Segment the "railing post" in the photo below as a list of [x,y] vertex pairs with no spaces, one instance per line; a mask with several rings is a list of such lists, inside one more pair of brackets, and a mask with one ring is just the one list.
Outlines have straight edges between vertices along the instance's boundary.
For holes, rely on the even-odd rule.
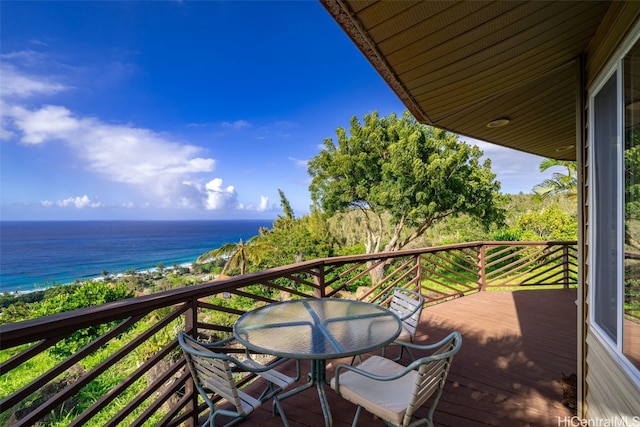
[[564,288],[568,290],[569,284],[569,248],[567,243],[563,244],[563,270]]
[[[191,397],[185,407],[185,412],[192,415],[186,420],[186,427],[195,427],[199,425],[198,414],[197,407],[198,409],[198,394],[192,377],[188,378],[185,384],[185,394]],[[190,304],[191,307],[185,312],[185,331],[196,339],[198,335],[197,326],[198,303],[197,298],[193,298]],[[187,371],[190,368],[186,367]]]
[[486,247],[483,243],[479,248],[478,271],[478,277],[480,284],[480,291],[486,291],[486,270],[485,272],[486,264]]
[[416,285],[417,289],[415,290],[420,294],[422,294],[422,276],[421,261],[421,257],[418,253],[415,257],[416,279]]
[[325,289],[324,270],[324,264],[323,264],[316,269],[316,273],[315,278],[314,280],[317,287],[316,286],[316,291],[314,293],[316,297],[320,298],[324,298],[326,295]]

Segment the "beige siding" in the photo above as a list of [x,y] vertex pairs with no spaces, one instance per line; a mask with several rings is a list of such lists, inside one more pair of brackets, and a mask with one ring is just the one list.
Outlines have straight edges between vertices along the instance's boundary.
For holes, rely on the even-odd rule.
[[[622,423],[609,425],[640,425],[640,411],[640,388],[627,372],[623,369],[619,360],[611,354],[589,327],[589,271],[594,267],[589,265],[589,235],[590,229],[589,206],[592,200],[589,191],[589,161],[590,155],[589,142],[585,136],[582,153],[581,166],[583,193],[582,213],[584,221],[582,229],[583,237],[583,270],[581,274],[584,285],[580,295],[583,300],[579,311],[580,321],[578,332],[582,337],[582,345],[578,348],[579,365],[584,383],[579,384],[579,394],[582,400],[579,410],[580,416],[588,420],[598,420]],[[602,23],[589,49],[586,59],[586,88],[590,87],[606,65],[634,24],[640,17],[640,2],[614,2],[610,8],[609,13]],[[588,118],[587,109],[585,104],[585,112]]]
[[[633,417],[640,417],[640,389],[629,377],[601,343],[591,333],[587,338],[587,363],[588,367],[587,378],[588,419],[627,420],[629,425],[633,425]],[[640,418],[637,418],[636,426],[640,423]]]

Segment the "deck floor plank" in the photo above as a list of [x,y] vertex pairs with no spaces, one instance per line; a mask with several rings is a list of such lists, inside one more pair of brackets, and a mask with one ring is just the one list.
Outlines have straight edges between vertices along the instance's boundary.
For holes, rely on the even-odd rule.
[[[554,289],[550,290],[490,291],[478,293],[424,309],[417,337],[419,343],[432,343],[444,337],[452,330],[459,330],[463,337],[462,348],[454,360],[444,392],[434,416],[435,426],[452,427],[508,426],[556,426],[562,420],[569,420],[574,414],[562,404],[561,376],[576,372],[577,347],[575,290]],[[282,402],[291,427],[315,427],[323,425],[323,418],[315,387]],[[327,386],[327,393],[335,427],[350,426],[356,407],[343,400]],[[282,426],[280,416],[273,417],[270,404],[265,404],[240,425]],[[358,425],[372,427],[385,425],[370,414],[363,411]],[[328,365],[328,378],[332,377],[335,364],[349,360],[331,361]],[[418,416],[425,416],[429,410],[426,406],[419,409]],[[303,381],[308,371],[309,363],[303,362]]]

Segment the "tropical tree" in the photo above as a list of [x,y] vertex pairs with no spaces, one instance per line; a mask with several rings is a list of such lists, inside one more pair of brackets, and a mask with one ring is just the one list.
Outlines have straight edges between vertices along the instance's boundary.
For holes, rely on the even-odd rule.
[[540,200],[556,194],[565,194],[572,198],[577,198],[577,169],[576,162],[572,161],[568,161],[546,158],[540,163],[539,168],[540,172],[544,172],[553,167],[559,166],[565,168],[567,173],[554,172],[551,179],[547,179],[533,187],[533,191]]
[[263,236],[252,236],[245,244],[241,238],[238,244],[229,243],[225,244],[218,248],[207,252],[200,256],[195,263],[202,263],[211,261],[220,258],[227,259],[222,269],[221,274],[225,274],[229,270],[237,267],[242,275],[246,273],[249,263],[259,264],[265,253],[273,250],[273,248]]
[[278,189],[279,196],[281,201],[281,205],[283,209],[284,218],[292,220],[295,219],[294,211],[293,210],[291,206],[289,201],[282,190]]
[[364,123],[360,122],[355,116],[351,119],[349,133],[343,128],[336,129],[337,141],[325,138],[323,151],[310,160],[308,170],[312,178],[310,189],[312,200],[328,214],[357,210],[361,212],[366,233],[365,253],[400,250],[421,235],[434,224],[448,217],[468,214],[487,227],[493,223],[502,223],[506,212],[501,207],[505,197],[499,193],[500,185],[491,171],[490,160],[480,161],[482,154],[478,147],[469,145],[459,140],[457,135],[429,126],[421,125],[407,111],[400,118],[394,113],[387,117],[379,117],[377,111],[364,116]]

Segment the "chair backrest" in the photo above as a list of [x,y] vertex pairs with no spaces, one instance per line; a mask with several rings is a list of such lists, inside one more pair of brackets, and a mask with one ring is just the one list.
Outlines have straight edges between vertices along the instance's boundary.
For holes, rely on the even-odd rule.
[[424,303],[424,297],[418,293],[404,288],[395,288],[389,307],[389,310],[395,313],[402,320],[404,328],[408,331],[411,337],[415,337],[421,314]]
[[427,401],[432,396],[436,393],[435,400],[431,406],[431,412],[435,411],[435,406],[441,394],[455,354],[458,352],[461,346],[461,336],[459,332],[449,334],[448,339],[429,356],[421,358],[413,362],[410,366],[417,366],[418,373],[414,387],[414,391],[403,421],[403,425],[408,425],[415,411]]
[[195,383],[196,387],[208,404],[211,402],[207,395],[207,391],[215,393],[230,402],[235,408],[239,415],[245,415],[246,411],[238,392],[229,361],[228,356],[214,352],[200,345],[197,341],[183,333],[179,333],[179,341],[185,355]]

